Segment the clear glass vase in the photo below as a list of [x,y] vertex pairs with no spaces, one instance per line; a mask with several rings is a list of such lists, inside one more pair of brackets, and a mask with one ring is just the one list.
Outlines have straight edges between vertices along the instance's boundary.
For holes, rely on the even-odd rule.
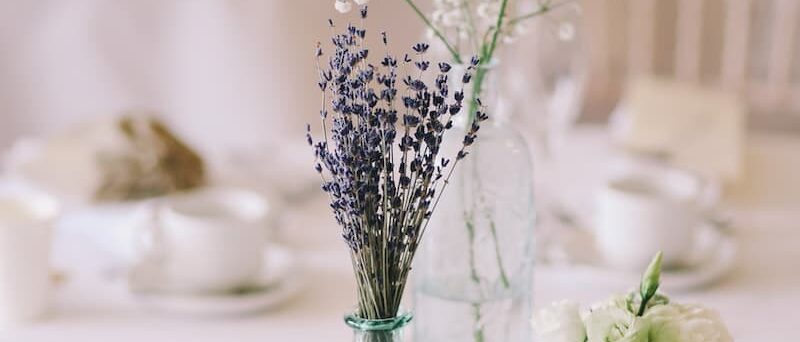
[[[534,239],[533,181],[531,155],[527,143],[508,120],[510,115],[499,113],[500,105],[487,108],[490,118],[481,127],[478,138],[469,155],[459,164],[433,217],[415,264],[415,342],[475,341],[480,342],[528,342],[532,340],[530,321],[532,310]],[[487,88],[479,92],[484,104],[497,103]],[[489,79],[482,85],[486,88],[495,84]],[[447,142],[458,147],[461,141]]]
[[404,312],[393,318],[373,320],[360,318],[356,313],[346,315],[344,318],[345,323],[354,330],[354,335],[353,342],[402,342],[404,329],[412,319],[413,315],[409,312]]

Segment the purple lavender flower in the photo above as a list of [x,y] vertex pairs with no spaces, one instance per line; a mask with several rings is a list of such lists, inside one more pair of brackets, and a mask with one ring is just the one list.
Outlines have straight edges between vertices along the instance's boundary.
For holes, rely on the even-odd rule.
[[[313,148],[316,159],[315,168],[323,178],[322,190],[328,194],[332,211],[350,251],[358,285],[359,313],[365,319],[393,318],[397,313],[412,261],[428,223],[455,167],[468,153],[467,148],[475,142],[480,125],[487,117],[482,111],[465,134],[462,145],[453,160],[440,156],[444,136],[453,126],[453,119],[463,109],[464,87],[478,63],[472,60],[460,88],[451,93],[448,83],[449,63],[439,63],[434,87],[429,87],[423,79],[423,74],[429,71],[431,62],[424,57],[430,45],[422,42],[413,46],[413,56],[405,54],[401,61],[388,53],[388,35],[381,33],[385,53],[376,65],[371,62],[365,40],[367,30],[349,24],[343,33],[334,34],[331,40],[333,51],[327,55],[327,64],[321,60],[324,52],[319,44],[316,51],[319,78],[318,85],[322,92],[321,126],[322,138],[318,142],[313,139],[309,125],[306,138]],[[361,7],[360,20],[367,17],[366,7]],[[409,75],[400,75],[400,69],[409,71]]]

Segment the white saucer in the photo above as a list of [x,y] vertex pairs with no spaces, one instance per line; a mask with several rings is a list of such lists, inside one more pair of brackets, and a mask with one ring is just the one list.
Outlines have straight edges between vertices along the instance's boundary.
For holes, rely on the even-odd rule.
[[151,279],[137,275],[132,271],[129,283],[134,298],[142,305],[151,310],[168,313],[195,316],[239,316],[268,310],[277,306],[292,298],[300,292],[305,284],[303,272],[304,268],[297,256],[287,248],[271,244],[265,251],[265,264],[262,272],[252,284],[230,292],[218,293],[183,293],[163,290],[169,288],[169,284],[154,284]]
[[[666,269],[662,271],[662,289],[666,292],[685,292],[697,289],[711,284],[728,273],[735,264],[738,247],[736,239],[712,224],[707,224],[697,230],[697,247],[689,259],[687,266],[676,269]],[[564,241],[564,248],[569,260],[569,266],[576,274],[576,278],[586,282],[595,284],[601,282],[610,286],[625,289],[637,287],[641,279],[641,273],[632,272],[614,269],[606,265],[594,246],[593,241],[588,232],[574,233]]]

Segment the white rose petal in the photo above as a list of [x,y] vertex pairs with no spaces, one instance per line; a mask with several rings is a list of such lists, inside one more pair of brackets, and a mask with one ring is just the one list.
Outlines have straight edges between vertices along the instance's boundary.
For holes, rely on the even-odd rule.
[[629,341],[639,341],[634,339],[622,339],[631,334],[627,332],[633,328],[637,320],[635,316],[626,310],[610,303],[608,303],[592,309],[584,318],[588,340],[588,342]]
[[651,342],[732,342],[733,340],[728,330],[716,312],[696,305],[686,305],[668,304],[653,307],[645,314],[645,318],[651,323]]
[[336,0],[335,5],[335,9],[341,13],[348,13],[352,8],[352,2],[351,4],[349,0]]
[[613,340],[609,339],[609,341],[622,342],[652,342],[649,338],[650,334],[650,323],[643,319],[637,317],[624,333],[622,337],[617,340]]
[[545,309],[541,310],[534,315],[533,321],[533,325],[539,340],[551,342],[583,342],[586,337],[586,333],[585,328],[580,316],[578,303],[569,302],[556,303]]

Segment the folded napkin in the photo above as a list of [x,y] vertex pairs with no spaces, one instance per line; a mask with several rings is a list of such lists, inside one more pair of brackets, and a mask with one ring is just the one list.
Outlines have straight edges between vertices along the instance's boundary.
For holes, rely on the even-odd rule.
[[631,80],[611,124],[613,138],[627,150],[664,156],[676,166],[693,171],[708,178],[731,182],[737,181],[742,173],[745,133],[746,108],[742,101],[732,93],[719,89],[707,87],[671,80],[649,77],[639,77]]

